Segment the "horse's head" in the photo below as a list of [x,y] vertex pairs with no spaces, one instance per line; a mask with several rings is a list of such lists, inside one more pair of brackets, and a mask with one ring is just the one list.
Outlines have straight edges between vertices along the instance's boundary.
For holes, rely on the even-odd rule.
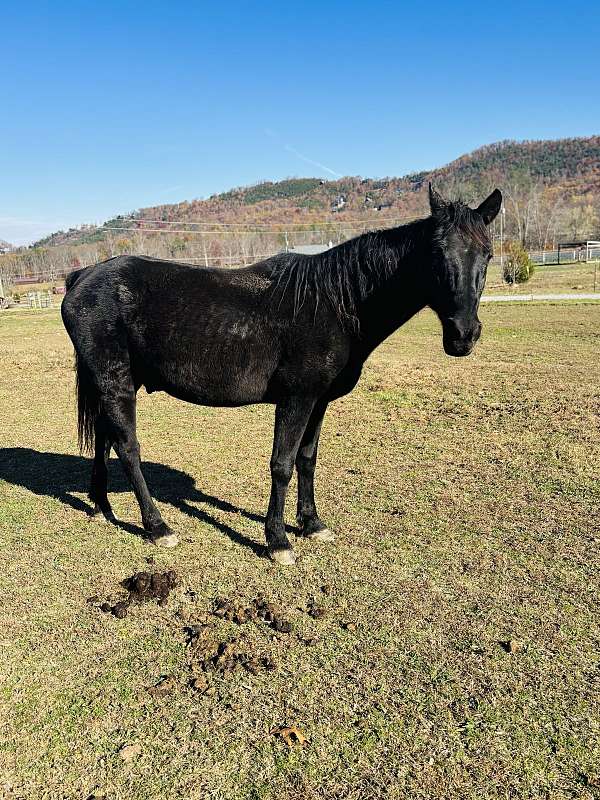
[[488,263],[493,253],[487,227],[496,216],[501,208],[502,196],[498,188],[475,210],[460,202],[447,202],[429,185],[429,196],[434,229],[433,242],[433,278],[429,304],[442,321],[444,350],[450,356],[465,356],[470,354],[481,333],[481,324],[478,318],[478,307],[485,282]]

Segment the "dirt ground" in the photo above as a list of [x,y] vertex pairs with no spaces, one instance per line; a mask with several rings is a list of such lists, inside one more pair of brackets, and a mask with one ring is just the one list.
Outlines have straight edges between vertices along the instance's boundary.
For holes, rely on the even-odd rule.
[[[294,540],[299,562],[294,570],[277,567],[264,558],[263,535],[273,414],[270,406],[231,410],[196,408],[160,394],[139,397],[139,434],[148,482],[169,524],[181,535],[182,544],[171,552],[152,547],[141,537],[138,509],[115,460],[111,464],[112,499],[119,527],[87,520],[89,463],[76,452],[71,348],[56,311],[7,311],[0,317],[0,797],[12,800],[47,798],[287,800],[395,798],[461,800],[488,798],[595,798],[600,797],[599,420],[600,303],[483,306],[484,335],[473,357],[456,361],[443,354],[439,324],[429,312],[421,314],[375,352],[355,392],[332,406],[324,422],[316,491],[322,517],[338,535],[333,545]],[[155,573],[167,577],[168,592],[142,595]],[[122,617],[109,611],[139,588]],[[288,503],[288,521],[294,524],[294,485]]]

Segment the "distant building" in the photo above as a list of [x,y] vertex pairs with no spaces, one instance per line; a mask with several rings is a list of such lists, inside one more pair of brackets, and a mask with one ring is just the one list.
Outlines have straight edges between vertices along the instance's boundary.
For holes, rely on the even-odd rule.
[[289,248],[287,252],[309,255],[313,255],[321,253],[326,251],[333,246],[332,241],[327,244],[314,244],[300,245],[296,247]]
[[28,276],[24,277],[15,277],[12,282],[16,286],[21,286],[35,285],[43,281],[43,276]]

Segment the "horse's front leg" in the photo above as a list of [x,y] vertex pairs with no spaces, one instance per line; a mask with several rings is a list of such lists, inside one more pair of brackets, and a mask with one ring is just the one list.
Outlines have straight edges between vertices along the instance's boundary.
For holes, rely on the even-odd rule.
[[275,427],[273,449],[270,465],[272,482],[271,494],[267,513],[265,531],[269,555],[276,562],[283,565],[294,565],[295,555],[285,532],[284,513],[286,492],[291,478],[298,449],[315,403],[316,398],[298,397],[291,397],[277,404],[275,416]]
[[330,541],[334,540],[334,535],[319,518],[314,497],[314,477],[316,465],[319,438],[324,415],[327,407],[327,401],[319,400],[315,406],[303,435],[296,459],[296,465],[298,476],[298,489],[297,522],[303,536],[320,541]]

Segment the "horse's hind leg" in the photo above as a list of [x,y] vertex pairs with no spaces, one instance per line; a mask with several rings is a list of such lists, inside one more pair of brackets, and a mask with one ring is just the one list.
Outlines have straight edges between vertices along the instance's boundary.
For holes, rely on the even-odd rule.
[[102,404],[107,423],[108,433],[126,474],[129,479],[139,504],[144,528],[148,533],[150,538],[155,544],[167,547],[172,547],[178,544],[178,538],[163,520],[151,496],[141,470],[140,449],[136,434],[135,416],[136,402],[135,389],[132,382],[127,386],[114,386],[110,393],[102,397]]
[[95,451],[92,469],[91,482],[88,495],[94,506],[92,516],[96,518],[101,517],[110,522],[116,522],[107,494],[107,484],[108,476],[107,467],[111,446],[111,442],[107,435],[107,420],[102,413],[95,422],[94,437],[94,445]]

